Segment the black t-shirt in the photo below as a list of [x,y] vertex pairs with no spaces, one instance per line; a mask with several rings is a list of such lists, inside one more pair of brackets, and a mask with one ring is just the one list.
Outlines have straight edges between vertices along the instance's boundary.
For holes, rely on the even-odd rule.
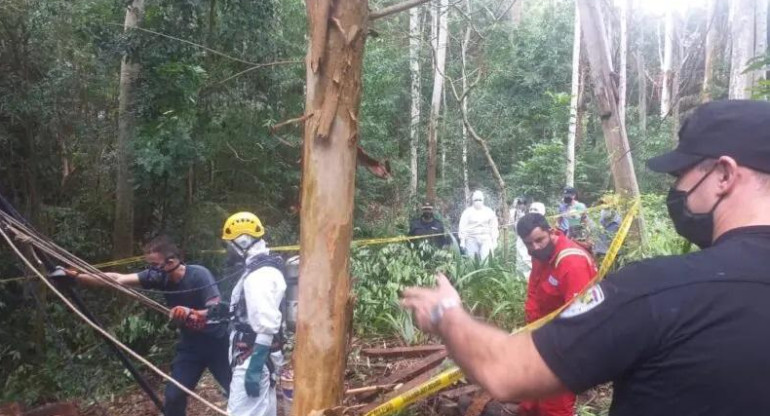
[[693,415],[770,415],[770,267],[770,226],[756,226],[732,230],[720,237],[711,248],[686,255],[657,258],[629,265],[591,289],[556,319],[533,333],[534,343],[547,365],[570,390],[577,393],[607,381],[614,381],[614,394],[610,416]]
[[[419,218],[413,219],[410,224],[409,236],[420,236],[440,234],[444,234],[444,227],[442,222],[434,217],[430,222],[426,222]],[[443,235],[430,238],[431,243],[439,247],[447,244],[446,237]],[[420,240],[412,240],[413,243],[419,243]]]
[[[163,294],[168,307],[182,306],[194,309],[205,309],[207,301],[216,297],[220,297],[220,292],[210,271],[206,267],[195,265],[185,265],[185,276],[177,283],[169,282],[164,286],[152,281],[148,277],[149,272],[146,270],[138,273],[139,280],[143,288],[169,292]],[[185,328],[181,329],[183,339],[197,339],[203,336],[210,336],[219,337],[227,335],[227,329],[225,324],[210,324],[202,331],[195,331]]]

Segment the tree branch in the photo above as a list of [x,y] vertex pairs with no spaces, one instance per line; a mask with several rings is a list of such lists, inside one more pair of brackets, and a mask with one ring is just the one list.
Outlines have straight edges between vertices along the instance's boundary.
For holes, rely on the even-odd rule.
[[383,9],[371,12],[369,15],[370,22],[376,20],[418,6],[429,1],[430,0],[407,0],[407,1],[383,8]]
[[279,129],[288,125],[298,123],[304,122],[306,120],[314,114],[312,111],[311,113],[303,115],[299,117],[287,120],[276,124],[270,127],[269,131],[273,134]]

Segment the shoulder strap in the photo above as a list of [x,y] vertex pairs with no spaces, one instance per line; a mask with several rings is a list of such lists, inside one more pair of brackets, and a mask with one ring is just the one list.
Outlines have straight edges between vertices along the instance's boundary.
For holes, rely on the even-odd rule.
[[249,273],[263,267],[273,267],[279,270],[284,275],[284,260],[280,257],[267,254],[262,254],[255,257],[252,261],[245,265],[245,271]]
[[558,267],[561,261],[566,257],[573,255],[577,255],[585,257],[589,262],[589,263],[593,264],[593,260],[589,254],[583,250],[578,248],[571,247],[560,251],[556,258],[554,262],[554,268]]

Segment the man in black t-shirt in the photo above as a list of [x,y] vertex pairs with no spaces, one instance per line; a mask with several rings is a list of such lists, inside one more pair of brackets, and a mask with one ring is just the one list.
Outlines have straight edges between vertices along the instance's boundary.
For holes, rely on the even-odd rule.
[[610,416],[646,415],[770,415],[770,396],[767,392],[770,375],[770,333],[770,273],[767,266],[770,249],[770,103],[744,100],[711,102],[700,107],[681,125],[677,149],[647,162],[650,169],[675,176],[666,202],[677,232],[703,250],[685,255],[654,258],[629,265],[578,296],[558,317],[538,330],[512,335],[478,322],[462,309],[460,298],[444,275],[439,275],[437,288],[409,288],[404,293],[403,305],[411,309],[420,328],[441,336],[451,355],[469,377],[498,399],[507,401],[543,397],[567,391],[578,393],[602,383],[614,382],[614,396]]
[[[228,329],[226,323],[207,324],[208,308],[220,302],[220,292],[210,271],[203,266],[182,264],[180,253],[177,247],[165,237],[158,237],[145,246],[145,260],[150,267],[146,270],[133,274],[105,273],[122,285],[133,286],[162,292],[170,311],[169,317],[179,325],[181,334],[172,364],[171,376],[187,388],[193,390],[207,367],[218,382],[226,391],[230,387],[231,371],[228,356]],[[172,384],[168,384],[165,392],[164,415],[169,416],[182,416],[186,414],[187,394]],[[93,275],[68,271],[69,275],[79,283],[95,285],[104,285],[103,281]]]
[[429,203],[425,203],[421,208],[421,216],[411,220],[410,225],[409,236],[427,236],[431,235],[434,237],[429,237],[425,239],[420,239],[410,240],[414,245],[418,245],[422,241],[426,240],[431,242],[435,247],[440,248],[448,244],[448,238],[444,235],[444,227],[442,222],[434,216],[434,207]]

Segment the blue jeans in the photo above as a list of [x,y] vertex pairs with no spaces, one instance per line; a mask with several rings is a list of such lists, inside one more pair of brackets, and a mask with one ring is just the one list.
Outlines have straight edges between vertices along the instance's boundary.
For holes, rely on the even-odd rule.
[[[228,392],[232,373],[228,356],[229,340],[227,336],[219,337],[202,337],[194,339],[188,339],[182,338],[177,345],[177,351],[171,366],[171,377],[189,389],[193,390],[207,367],[220,385]],[[187,394],[175,385],[168,382],[165,392],[164,412],[166,416],[186,416]]]

